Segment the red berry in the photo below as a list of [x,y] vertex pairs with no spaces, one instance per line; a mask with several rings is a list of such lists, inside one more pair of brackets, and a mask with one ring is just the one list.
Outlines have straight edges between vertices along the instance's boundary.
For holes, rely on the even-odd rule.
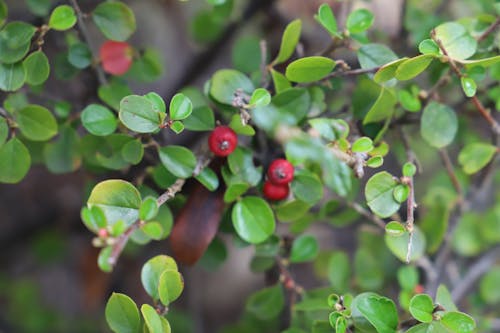
[[294,168],[291,163],[284,159],[275,159],[270,165],[268,169],[267,176],[270,181],[275,184],[280,185],[287,184],[291,182],[293,178],[294,174]]
[[209,148],[214,154],[214,155],[222,157],[227,156],[233,152],[237,146],[238,141],[237,134],[230,128],[226,126],[218,126],[213,130],[208,139]]
[[126,73],[129,69],[132,64],[132,60],[133,50],[131,46],[125,42],[111,41],[107,41],[100,47],[100,57],[104,71],[110,74],[115,75],[121,75]]
[[263,193],[266,198],[270,200],[276,201],[286,199],[284,198],[288,197],[289,192],[289,188],[288,184],[282,185],[275,184],[269,181],[265,181],[263,188]]
[[424,292],[424,288],[421,284],[417,284],[414,288],[414,293],[416,294],[420,294]]

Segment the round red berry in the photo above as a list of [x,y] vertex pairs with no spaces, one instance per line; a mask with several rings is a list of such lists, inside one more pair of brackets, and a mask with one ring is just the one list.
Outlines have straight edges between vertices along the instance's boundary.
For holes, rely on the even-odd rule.
[[208,139],[208,143],[210,149],[214,155],[222,157],[227,156],[233,152],[237,146],[238,141],[237,134],[230,128],[226,126],[218,126],[213,130]]
[[132,47],[126,42],[110,41],[106,41],[101,47],[99,52],[102,65],[104,71],[110,74],[115,75],[122,75],[126,73],[132,65],[133,51]]
[[290,183],[292,181],[294,174],[294,168],[291,163],[284,159],[275,159],[270,165],[268,169],[267,176],[270,181],[275,184],[281,185]]
[[266,198],[270,200],[276,201],[285,199],[289,194],[289,188],[288,184],[281,185],[275,184],[269,181],[265,181],[263,188],[263,193]]

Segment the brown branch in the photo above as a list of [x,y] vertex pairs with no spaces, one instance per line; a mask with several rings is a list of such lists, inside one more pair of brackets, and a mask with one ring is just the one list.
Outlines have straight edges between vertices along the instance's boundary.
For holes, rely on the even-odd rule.
[[478,43],[482,41],[488,37],[488,35],[489,35],[497,29],[500,24],[500,16],[496,21],[491,24],[481,35],[476,38],[476,39]]
[[266,40],[261,40],[259,46],[260,44],[261,60],[260,66],[261,76],[261,87],[266,88],[268,87],[269,83],[269,69],[267,63],[267,44]]
[[371,221],[380,228],[380,229],[385,230],[385,223],[382,219],[377,216],[373,214],[362,206],[359,203],[355,202],[346,201],[346,203],[349,207],[353,209],[361,215],[365,217]]
[[462,201],[463,199],[463,193],[462,188],[455,173],[451,160],[447,151],[445,148],[441,148],[443,149],[439,149],[439,153],[446,170],[454,188],[459,196],[459,200]]
[[[78,4],[77,0],[69,0],[71,3],[77,15],[78,21],[78,26],[81,33],[86,43],[88,44],[92,54],[92,59],[96,59],[93,42],[91,38],[84,20],[85,20],[85,16],[81,10]],[[102,69],[99,65],[94,64],[93,67],[96,73],[98,81],[102,85],[107,84],[107,80],[105,75]]]

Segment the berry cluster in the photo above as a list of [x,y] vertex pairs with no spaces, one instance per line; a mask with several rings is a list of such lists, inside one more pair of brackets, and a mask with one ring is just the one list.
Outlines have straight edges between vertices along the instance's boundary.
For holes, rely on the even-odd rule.
[[293,180],[294,172],[294,168],[291,163],[284,159],[275,159],[270,165],[268,169],[267,175],[267,179],[264,184],[263,189],[263,193],[266,198],[270,200],[283,200],[288,196],[289,192],[289,183]]

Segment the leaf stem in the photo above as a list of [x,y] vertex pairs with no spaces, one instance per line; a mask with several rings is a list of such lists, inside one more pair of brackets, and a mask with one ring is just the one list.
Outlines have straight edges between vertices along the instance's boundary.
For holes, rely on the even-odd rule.
[[481,35],[476,38],[476,39],[478,43],[482,41],[487,38],[490,34],[500,26],[500,16],[496,21],[491,24]]

